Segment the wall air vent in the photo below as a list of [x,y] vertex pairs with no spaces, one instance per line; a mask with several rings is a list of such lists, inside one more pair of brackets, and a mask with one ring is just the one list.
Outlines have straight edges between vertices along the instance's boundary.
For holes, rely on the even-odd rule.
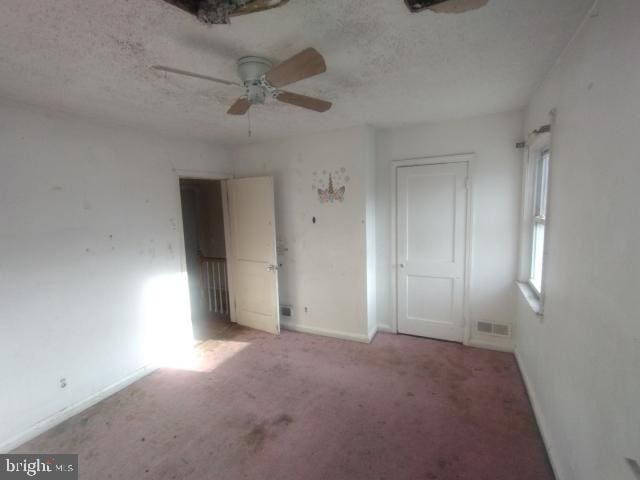
[[477,329],[479,332],[492,334],[492,324],[488,322],[479,321],[478,323],[477,321]]
[[492,335],[505,336],[509,336],[510,332],[510,329],[508,325],[498,324],[482,321],[477,321],[477,328],[478,332]]
[[280,315],[283,317],[287,318],[291,318],[292,316],[292,306],[290,305],[280,305]]

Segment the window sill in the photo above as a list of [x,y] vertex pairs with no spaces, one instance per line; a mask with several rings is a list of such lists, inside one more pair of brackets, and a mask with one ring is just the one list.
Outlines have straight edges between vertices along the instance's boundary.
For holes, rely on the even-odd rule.
[[535,314],[539,316],[543,316],[542,304],[539,298],[534,291],[531,286],[526,283],[522,282],[516,282],[517,285],[524,298],[527,302]]

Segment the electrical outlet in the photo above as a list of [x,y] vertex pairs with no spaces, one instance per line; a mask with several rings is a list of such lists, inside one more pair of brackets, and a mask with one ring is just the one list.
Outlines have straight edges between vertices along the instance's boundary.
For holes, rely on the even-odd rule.
[[66,388],[67,384],[66,378],[60,378],[59,383],[60,388],[62,389]]

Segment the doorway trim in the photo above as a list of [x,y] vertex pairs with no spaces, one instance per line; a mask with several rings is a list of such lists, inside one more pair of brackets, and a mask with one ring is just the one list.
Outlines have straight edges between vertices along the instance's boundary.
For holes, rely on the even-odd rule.
[[473,245],[473,181],[476,165],[476,157],[475,153],[456,154],[420,157],[396,160],[391,161],[391,172],[390,201],[391,205],[390,216],[390,287],[392,315],[392,332],[398,334],[398,300],[397,277],[398,266],[397,251],[397,177],[399,168],[404,167],[421,166],[452,163],[467,163],[467,183],[465,245],[463,307],[463,344],[468,346],[471,335],[470,285]]
[[[176,206],[176,217],[177,221],[175,227],[178,234],[178,247],[180,258],[180,268],[182,273],[187,273],[186,251],[182,210],[182,201],[180,184],[180,180],[184,179],[199,180],[217,180],[221,182],[221,190],[225,237],[225,247],[227,258],[229,258],[229,242],[228,233],[229,229],[228,220],[228,210],[225,180],[235,178],[231,174],[212,172],[173,168],[174,176],[175,194],[177,199]],[[229,314],[231,322],[235,322],[235,311],[232,307],[234,300],[233,273],[227,263],[227,285],[229,297]]]

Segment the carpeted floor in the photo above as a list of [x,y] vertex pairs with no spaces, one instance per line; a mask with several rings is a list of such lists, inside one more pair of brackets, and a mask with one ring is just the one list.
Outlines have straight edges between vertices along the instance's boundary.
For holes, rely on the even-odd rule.
[[512,355],[463,347],[455,344],[403,336],[381,334],[369,345],[289,332],[276,336],[234,327],[226,330],[223,339],[201,343],[193,370],[161,369],[19,448],[16,452],[80,453],[80,479],[139,479],[392,480],[434,479],[447,480],[545,480],[553,478],[517,366]]

